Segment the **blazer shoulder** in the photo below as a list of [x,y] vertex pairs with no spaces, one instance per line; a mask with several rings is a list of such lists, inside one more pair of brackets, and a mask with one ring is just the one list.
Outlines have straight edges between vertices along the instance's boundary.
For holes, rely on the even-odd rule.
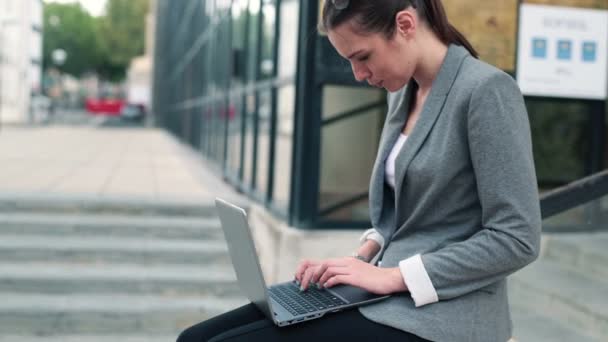
[[467,57],[463,63],[459,76],[460,76],[458,82],[461,87],[470,89],[471,91],[483,89],[487,86],[498,83],[513,85],[517,86],[514,78],[510,75],[494,66],[473,57]]

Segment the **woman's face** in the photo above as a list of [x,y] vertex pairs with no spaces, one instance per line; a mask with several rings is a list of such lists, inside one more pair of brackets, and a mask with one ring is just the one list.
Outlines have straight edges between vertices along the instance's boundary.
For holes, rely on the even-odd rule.
[[339,54],[350,62],[356,81],[367,81],[371,86],[382,87],[391,92],[401,89],[412,78],[415,67],[414,43],[406,38],[399,30],[389,39],[382,33],[361,34],[356,32],[348,22],[328,31],[328,38]]

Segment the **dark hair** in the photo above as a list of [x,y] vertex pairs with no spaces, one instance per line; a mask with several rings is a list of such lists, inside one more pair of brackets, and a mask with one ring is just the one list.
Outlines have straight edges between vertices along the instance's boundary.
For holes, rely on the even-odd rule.
[[392,37],[395,31],[395,19],[398,12],[411,6],[416,10],[420,18],[426,22],[432,30],[443,43],[460,45],[466,48],[472,56],[477,58],[478,54],[469,41],[453,26],[449,23],[441,0],[325,0],[322,11],[322,18],[318,26],[319,32],[326,32],[353,18],[360,29],[365,32],[377,32],[382,33],[388,38]]

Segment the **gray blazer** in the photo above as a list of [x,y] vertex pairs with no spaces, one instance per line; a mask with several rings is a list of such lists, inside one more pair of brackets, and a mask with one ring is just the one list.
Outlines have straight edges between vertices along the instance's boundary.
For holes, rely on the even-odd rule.
[[370,214],[373,225],[386,241],[381,259],[383,267],[397,267],[400,260],[419,254],[439,298],[438,302],[416,308],[408,293],[397,294],[384,301],[360,308],[361,313],[370,320],[404,330],[434,341],[462,341],[505,342],[511,337],[512,329],[507,294],[506,277],[536,259],[539,252],[541,223],[539,201],[531,145],[529,122],[521,93],[515,81],[507,74],[474,58],[463,47],[451,45],[415,127],[409,136],[395,162],[395,192],[385,184],[385,161],[406,122],[413,83],[388,96],[388,113],[370,183]]

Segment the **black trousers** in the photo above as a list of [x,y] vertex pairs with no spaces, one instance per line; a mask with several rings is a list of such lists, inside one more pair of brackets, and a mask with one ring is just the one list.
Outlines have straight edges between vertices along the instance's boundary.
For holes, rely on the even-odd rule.
[[327,315],[321,318],[285,327],[280,328],[268,319],[251,303],[229,312],[225,313],[193,326],[182,332],[176,342],[237,341],[284,341],[297,342],[302,341],[311,342],[330,341],[334,342],[339,341],[376,341],[423,342],[427,340],[406,332],[373,322],[367,319],[355,308]]

